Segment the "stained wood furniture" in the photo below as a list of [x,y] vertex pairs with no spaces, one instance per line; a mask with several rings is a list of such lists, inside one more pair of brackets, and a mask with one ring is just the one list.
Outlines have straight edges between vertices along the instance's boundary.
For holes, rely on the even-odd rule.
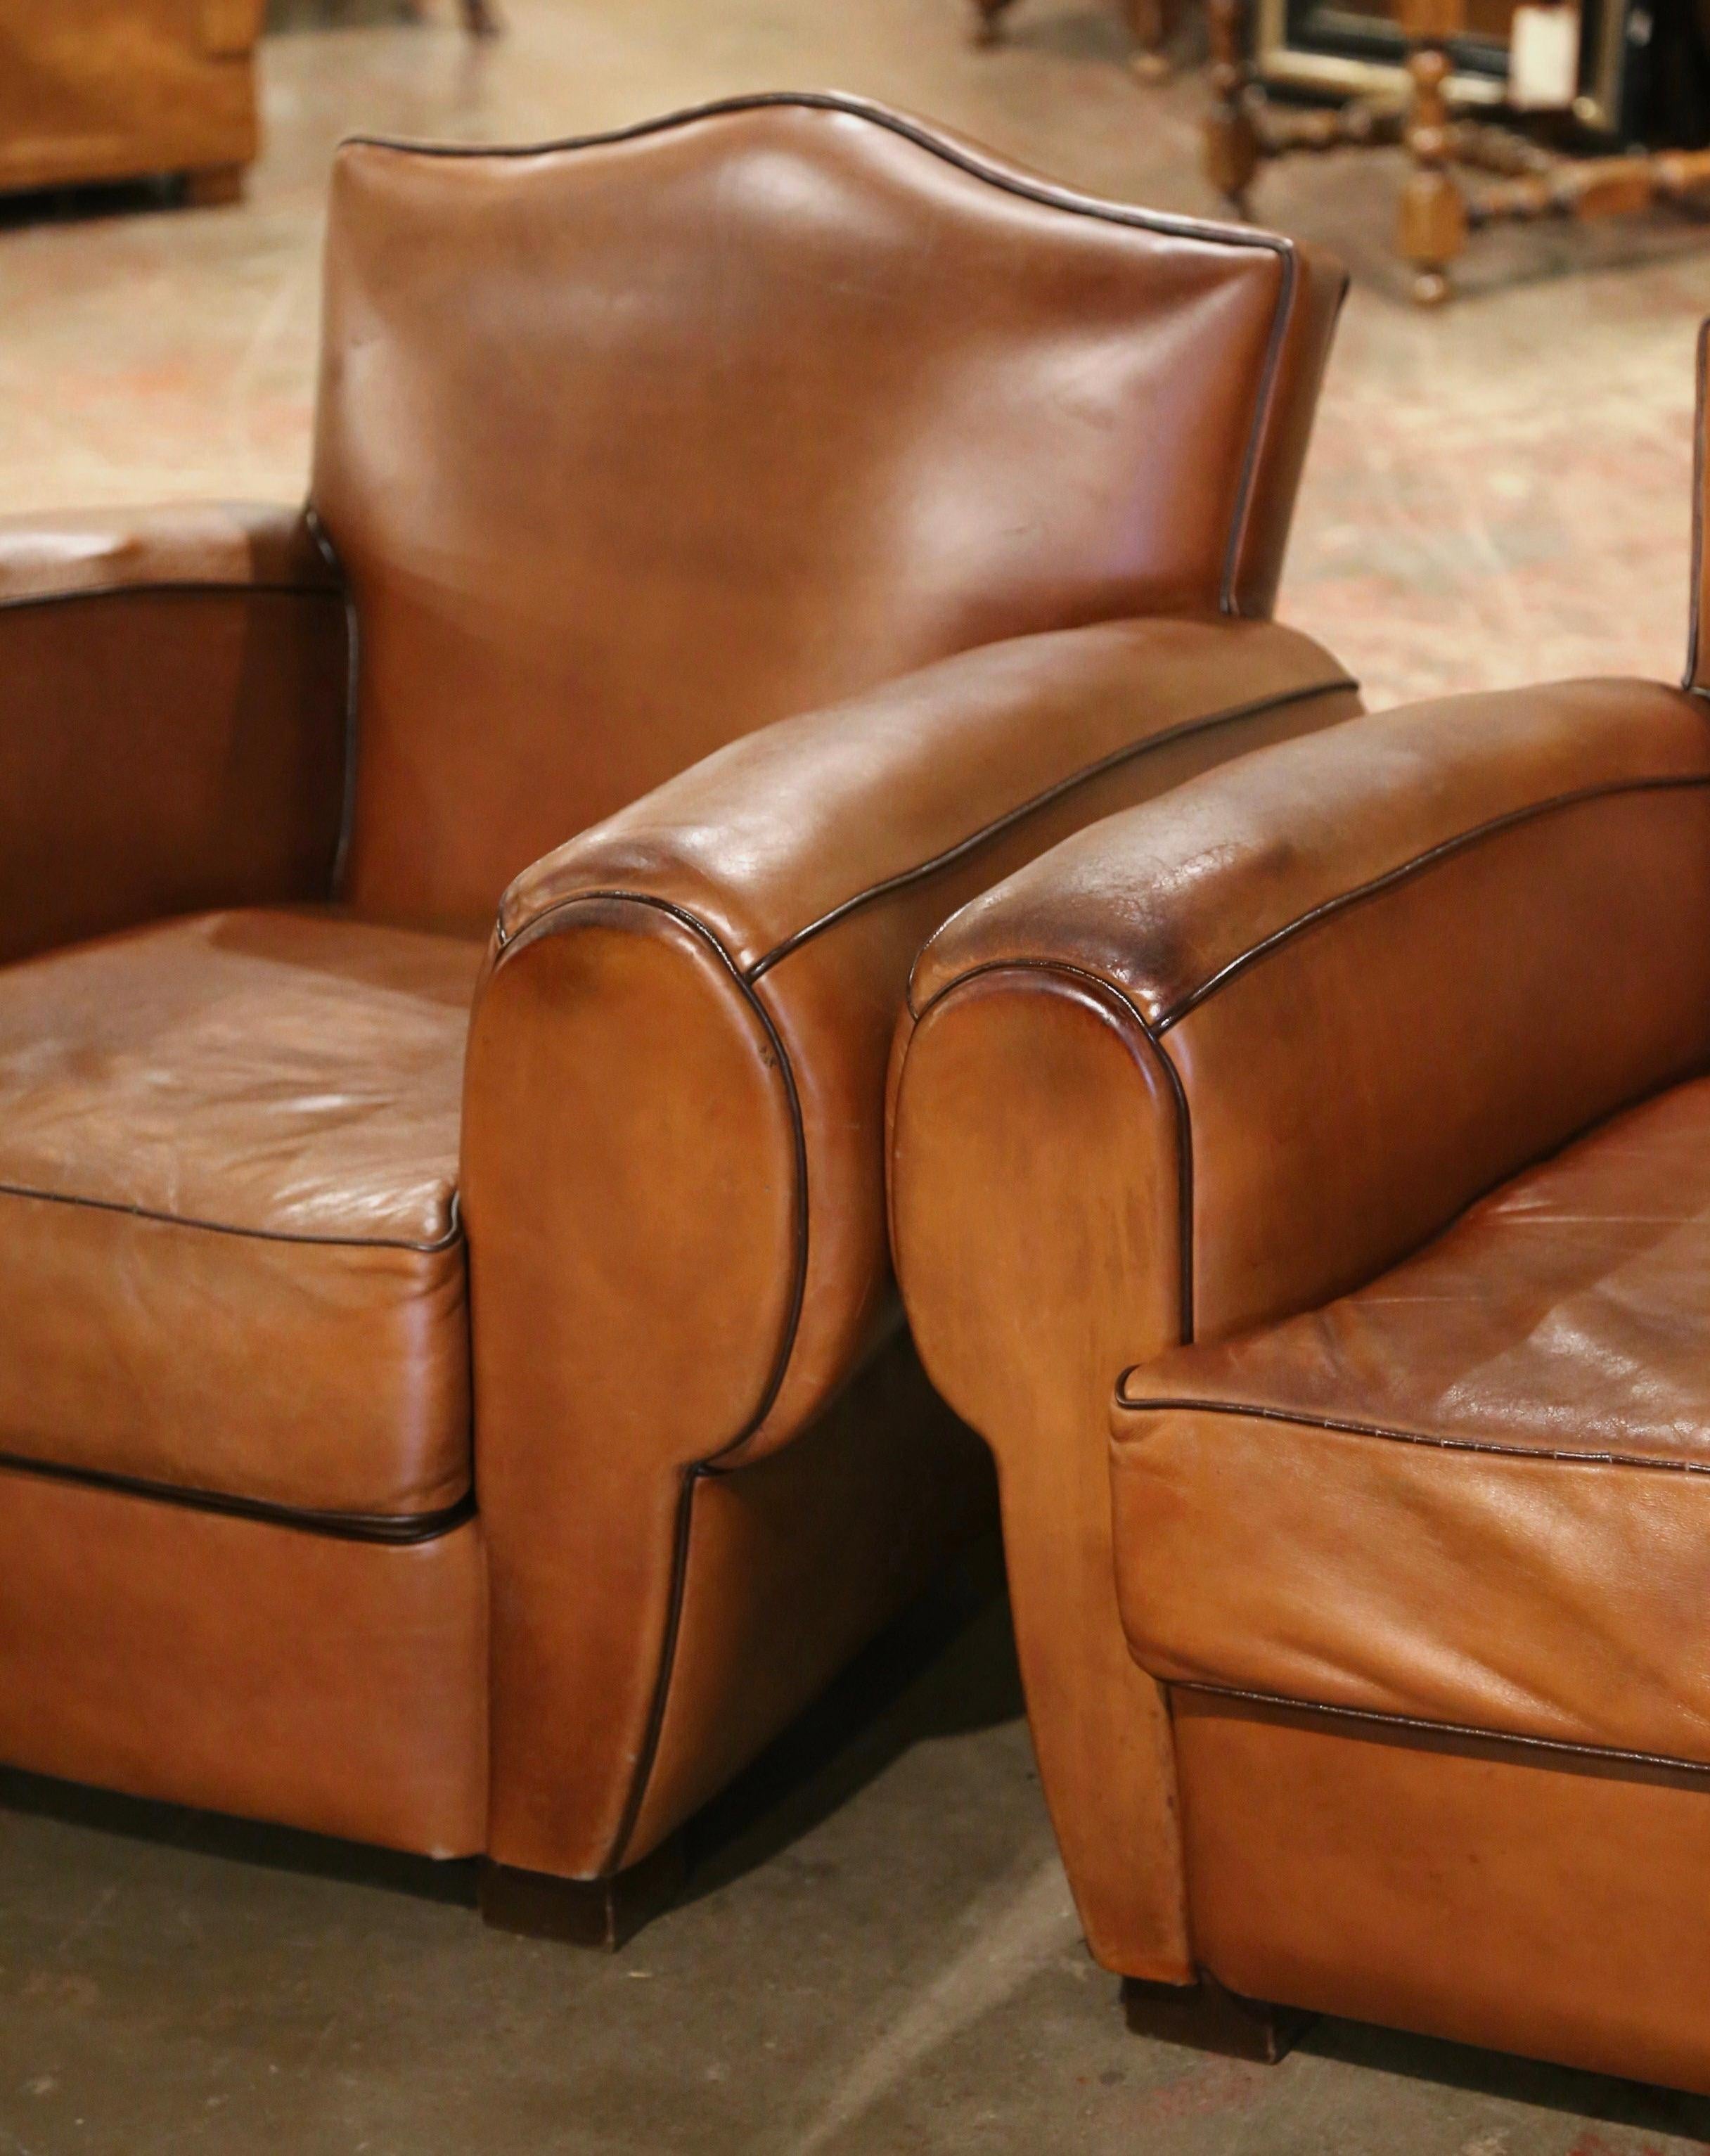
[[[1132,67],[1143,80],[1156,80],[1166,78],[1171,70],[1166,50],[1181,18],[1184,0],[1118,0],[1134,41]],[[1014,0],[974,0],[974,38],[978,44],[993,44],[1000,40],[1003,20]]]
[[[1412,164],[1399,203],[1395,249],[1412,267],[1414,297],[1429,305],[1449,296],[1451,269],[1475,232],[1497,223],[1564,217],[1587,219],[1687,202],[1710,188],[1710,148],[1658,146],[1584,154],[1589,147],[1618,142],[1641,116],[1627,84],[1626,9],[1612,4],[1582,28],[1576,90],[1552,120],[1541,116],[1523,129],[1507,103],[1507,56],[1517,11],[1510,0],[1399,0],[1392,13],[1361,18],[1377,26],[1358,51],[1344,31],[1326,32],[1316,45],[1283,0],[1209,0],[1214,104],[1205,130],[1207,175],[1242,215],[1261,165],[1289,154],[1402,145]],[[1681,127],[1680,66],[1672,57],[1649,103],[1666,126]],[[1273,89],[1327,92],[1342,100],[1327,109],[1288,109],[1271,98]],[[1671,27],[1687,57],[1702,51],[1697,23],[1687,18]]]
[[0,15],[0,190],[13,191],[182,174],[188,199],[199,204],[229,201],[240,193],[244,170],[258,152],[258,131],[253,52],[261,29],[262,0],[8,0]]

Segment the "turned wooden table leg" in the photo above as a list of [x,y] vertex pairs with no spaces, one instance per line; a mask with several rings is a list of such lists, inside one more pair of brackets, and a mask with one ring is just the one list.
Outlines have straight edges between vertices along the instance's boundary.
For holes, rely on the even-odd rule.
[[192,170],[183,176],[183,200],[187,206],[205,208],[223,206],[238,202],[244,193],[245,168],[241,163]]
[[1413,165],[1400,198],[1397,251],[1415,267],[1413,296],[1421,305],[1440,305],[1450,294],[1449,269],[1467,244],[1468,218],[1466,199],[1450,168],[1455,138],[1444,89],[1452,64],[1442,44],[1434,41],[1416,44],[1407,60],[1413,98],[1403,137]]
[[1127,20],[1136,48],[1130,64],[1138,79],[1149,84],[1168,80],[1173,70],[1168,49],[1177,26],[1178,9],[1173,0],[1125,0]]
[[1209,77],[1214,102],[1204,124],[1204,164],[1207,177],[1242,218],[1247,214],[1249,189],[1261,159],[1261,145],[1250,107],[1250,67],[1246,50],[1246,0],[1209,0],[1208,21],[1211,58]]

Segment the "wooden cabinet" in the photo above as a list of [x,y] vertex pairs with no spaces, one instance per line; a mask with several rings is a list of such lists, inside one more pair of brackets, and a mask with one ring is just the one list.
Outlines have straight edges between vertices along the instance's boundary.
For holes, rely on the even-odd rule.
[[163,174],[184,174],[192,199],[211,201],[235,197],[259,146],[253,53],[261,25],[263,0],[0,0],[0,190],[16,190]]

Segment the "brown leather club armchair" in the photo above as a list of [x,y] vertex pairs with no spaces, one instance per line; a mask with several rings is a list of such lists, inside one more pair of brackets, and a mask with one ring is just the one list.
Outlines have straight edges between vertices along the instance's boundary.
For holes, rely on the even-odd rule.
[[998,1452],[1024,1673],[1053,1815],[1095,1952],[1126,1975],[1200,1989],[1199,2010],[1237,2019],[1228,1994],[1343,2014],[1710,2092],[1710,670],[1695,652],[1684,690],[1619,680],[1565,684],[1398,710],[1258,754],[1069,839],[958,914],[921,954],[896,1083],[893,1199],[899,1277],[927,1371]]
[[491,1907],[519,1917],[517,1876],[602,1882],[546,1917],[609,1936],[663,1880],[675,1832],[989,1514],[985,1455],[925,1387],[891,1287],[884,1215],[884,1067],[910,962],[927,933],[971,894],[1079,824],[1246,747],[1346,716],[1353,691],[1324,651],[1267,619],[1341,277],[1289,244],[1070,196],[877,109],[829,97],[747,98],[595,141],[515,153],[347,145],[333,183],[318,425],[307,511],[182,511],[12,524],[0,537],[0,1758],[30,1768],[422,1852],[488,1855]]

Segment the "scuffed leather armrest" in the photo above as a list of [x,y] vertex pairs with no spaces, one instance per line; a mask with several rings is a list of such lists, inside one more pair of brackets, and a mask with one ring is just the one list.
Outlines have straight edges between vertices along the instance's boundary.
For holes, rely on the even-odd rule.
[[[1177,1339],[1212,1339],[1320,1303],[1376,1276],[1502,1179],[1620,1106],[1710,1060],[1710,706],[1692,695],[1632,680],[1559,685],[1416,706],[1269,751],[1073,839],[971,905],[923,951],[914,978],[915,1047],[926,1061],[925,1029],[953,1033],[957,1001],[1025,970],[1076,983],[1124,1029],[1151,1091],[1148,1132],[1127,1156],[1074,1153],[1075,1175],[1105,1178],[1139,1208],[1168,1193],[1173,1223],[1153,1219],[1153,1263],[1173,1275],[1173,1310],[1146,1324],[1137,1305],[1126,1360],[1143,1359]],[[1062,1188],[1060,1235],[1089,1204],[1112,1204]],[[988,1101],[1002,1101],[1009,1072],[994,1060],[982,1072]],[[988,1310],[988,1327],[1014,1323],[1013,1312]],[[934,1136],[916,1119],[917,1152]]]
[[344,594],[300,508],[189,506],[0,519],[0,961],[172,912],[208,906],[326,896],[339,839],[345,784],[348,653]]

